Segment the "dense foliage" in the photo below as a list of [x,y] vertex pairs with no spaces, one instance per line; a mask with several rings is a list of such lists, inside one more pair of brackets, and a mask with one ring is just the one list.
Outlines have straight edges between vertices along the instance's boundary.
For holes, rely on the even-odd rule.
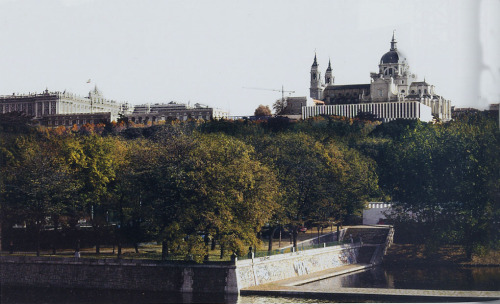
[[[246,254],[245,248],[259,244],[263,227],[275,231],[280,227],[288,227],[296,242],[297,229],[303,225],[320,228],[337,223],[348,223],[360,215],[367,202],[385,200],[393,202],[395,212],[391,216],[397,230],[406,231],[407,241],[425,242],[430,250],[443,243],[462,244],[469,255],[482,249],[498,246],[500,175],[500,133],[496,121],[480,112],[446,124],[429,124],[416,121],[396,121],[384,124],[364,118],[319,117],[299,122],[277,117],[262,121],[173,121],[160,125],[138,127],[124,124],[88,125],[78,128],[41,129],[29,125],[29,120],[21,115],[11,114],[0,116],[0,210],[3,247],[15,239],[16,227],[23,227],[34,239],[34,247],[39,253],[41,241],[48,230],[63,231],[77,249],[91,235],[90,241],[98,253],[100,243],[117,244],[119,256],[122,245],[148,241],[163,243],[163,258],[174,253],[199,262],[207,258],[209,248],[219,247],[221,255]],[[55,237],[51,242],[55,252],[58,243]],[[411,231],[418,231],[418,237],[412,237]]]

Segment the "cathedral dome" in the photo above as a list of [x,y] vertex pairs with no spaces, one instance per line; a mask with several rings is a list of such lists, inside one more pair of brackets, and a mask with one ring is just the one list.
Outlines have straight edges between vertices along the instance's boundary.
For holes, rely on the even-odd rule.
[[405,60],[405,56],[400,52],[396,50],[390,50],[390,51],[386,53],[381,57],[380,64],[400,63],[401,63]]
[[404,55],[400,52],[397,49],[397,43],[394,36],[394,31],[393,33],[390,50],[381,57],[380,65],[381,64],[390,64],[403,63],[406,59]]

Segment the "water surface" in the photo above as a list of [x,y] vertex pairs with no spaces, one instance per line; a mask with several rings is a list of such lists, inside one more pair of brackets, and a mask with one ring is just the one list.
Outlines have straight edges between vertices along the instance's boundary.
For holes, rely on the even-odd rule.
[[341,287],[352,288],[379,288],[412,289],[447,290],[468,290],[491,291],[500,291],[500,267],[414,267],[385,268],[382,266],[378,266],[367,270],[326,279],[302,285],[303,286],[319,287],[328,289],[332,289]]

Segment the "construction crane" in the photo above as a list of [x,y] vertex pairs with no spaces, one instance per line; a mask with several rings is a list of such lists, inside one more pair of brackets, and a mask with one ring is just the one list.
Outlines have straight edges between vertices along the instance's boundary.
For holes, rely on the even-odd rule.
[[274,91],[283,93],[282,94],[282,100],[284,103],[284,93],[286,92],[292,94],[290,93],[295,93],[295,91],[286,91],[285,92],[284,87],[283,84],[281,90],[277,89],[258,88],[252,87],[243,87],[244,89],[259,90]]
[[285,108],[286,106],[284,95],[285,92],[289,93],[289,94],[294,93],[296,92],[294,91],[285,91],[284,88],[284,87],[283,84],[281,90],[277,89],[258,88],[252,87],[243,87],[244,89],[259,90],[274,91],[283,93],[282,94],[282,107]]

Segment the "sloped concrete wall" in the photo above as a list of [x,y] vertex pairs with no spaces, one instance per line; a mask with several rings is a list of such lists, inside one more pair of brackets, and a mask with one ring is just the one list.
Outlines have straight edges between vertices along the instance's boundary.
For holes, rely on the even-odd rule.
[[277,255],[238,261],[236,263],[236,272],[239,289],[258,285],[302,275],[320,271],[339,266],[357,263],[357,259],[361,245],[362,244],[357,243],[328,247]]

